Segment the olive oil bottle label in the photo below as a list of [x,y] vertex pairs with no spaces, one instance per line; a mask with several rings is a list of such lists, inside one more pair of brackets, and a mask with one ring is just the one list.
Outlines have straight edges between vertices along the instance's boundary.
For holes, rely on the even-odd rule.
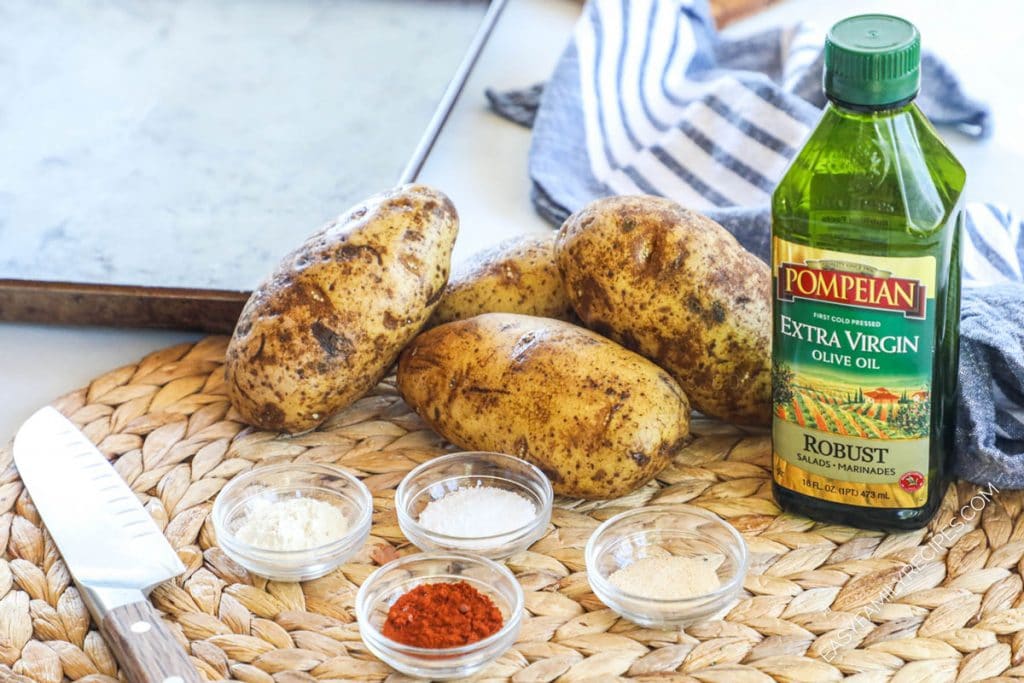
[[929,439],[935,310],[935,259],[931,256],[907,258],[869,256],[813,248],[774,237],[773,244],[774,321],[773,356],[773,477],[780,486],[815,498],[844,504],[888,508],[915,508],[924,505],[928,495]]

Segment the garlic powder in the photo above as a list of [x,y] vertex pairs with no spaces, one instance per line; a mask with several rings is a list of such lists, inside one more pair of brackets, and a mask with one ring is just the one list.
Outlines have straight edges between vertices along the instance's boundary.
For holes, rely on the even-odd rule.
[[335,506],[314,498],[299,497],[274,500],[255,499],[244,522],[236,532],[237,538],[247,544],[267,550],[293,551],[310,549],[339,539],[347,532],[349,525],[345,515]]

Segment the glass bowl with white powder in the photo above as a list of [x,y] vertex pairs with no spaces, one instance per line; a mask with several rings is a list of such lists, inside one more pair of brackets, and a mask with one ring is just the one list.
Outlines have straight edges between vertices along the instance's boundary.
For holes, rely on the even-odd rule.
[[255,468],[236,477],[223,488],[215,501],[211,516],[218,544],[230,558],[257,575],[280,581],[303,581],[323,576],[354,555],[363,546],[370,532],[372,513],[372,495],[363,483],[343,469],[327,465],[308,463],[290,463]]
[[395,502],[400,527],[406,537],[422,551],[468,551],[493,559],[502,559],[526,549],[545,533],[551,517],[553,493],[550,481],[538,468],[518,458],[500,453],[464,452],[434,458],[413,469],[403,480],[396,491]]
[[716,515],[701,508],[687,505],[649,507],[626,511],[607,520],[592,534],[585,548],[585,560],[589,584],[597,597],[620,615],[643,626],[656,628],[684,626],[713,617],[725,610],[740,592],[748,567],[748,555],[745,540],[733,527]]

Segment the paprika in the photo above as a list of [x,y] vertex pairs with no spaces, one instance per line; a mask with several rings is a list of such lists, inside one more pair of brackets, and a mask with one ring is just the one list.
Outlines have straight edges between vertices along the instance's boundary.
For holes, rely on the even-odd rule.
[[465,581],[421,584],[401,596],[390,607],[383,629],[383,635],[394,641],[410,646],[435,649],[456,647],[476,642],[488,637],[499,631],[503,623],[501,612],[491,599]]

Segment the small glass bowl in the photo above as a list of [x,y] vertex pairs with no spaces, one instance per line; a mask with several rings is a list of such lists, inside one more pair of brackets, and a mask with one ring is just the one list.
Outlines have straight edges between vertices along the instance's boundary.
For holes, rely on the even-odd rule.
[[[433,552],[409,555],[390,562],[379,568],[363,582],[356,597],[355,610],[362,640],[370,652],[398,671],[410,676],[438,680],[447,680],[471,676],[496,659],[515,643],[519,633],[524,607],[524,594],[519,583],[507,568],[483,557],[463,553]],[[504,619],[502,628],[487,638],[464,646],[435,649],[404,645],[384,636],[382,630],[389,608],[401,596],[421,584],[465,581],[494,601]]]
[[[553,492],[549,478],[536,467],[516,457],[499,453],[481,452],[464,452],[439,457],[426,462],[413,469],[401,482],[395,494],[395,503],[400,528],[406,537],[422,551],[442,550],[471,552],[493,559],[502,559],[526,549],[545,534],[551,517]],[[431,531],[419,523],[419,516],[429,503],[462,488],[484,486],[510,490],[528,499],[535,507],[536,515],[529,523],[505,533],[488,536],[464,537],[447,535]]]
[[[654,506],[621,513],[604,522],[593,534],[586,545],[585,558],[589,584],[599,599],[622,616],[642,626],[659,628],[684,626],[711,617],[728,605],[741,589],[748,566],[748,554],[744,539],[734,528],[717,516],[698,507],[683,505],[679,506]],[[624,592],[609,581],[609,575],[645,557],[665,557],[669,555],[693,557],[721,556],[722,560],[716,571],[722,585],[713,592],[685,599],[654,599]]]
[[[219,545],[229,557],[250,571],[261,576],[280,581],[303,581],[323,576],[348,559],[362,547],[370,532],[372,513],[372,496],[366,486],[355,477],[338,468],[320,464],[282,464],[256,468],[235,478],[225,486],[215,500],[212,512],[213,525]],[[292,497],[315,498],[339,508],[348,521],[349,527],[344,536],[330,543],[302,550],[273,550],[261,548],[242,541],[235,535],[258,500],[273,501]]]

